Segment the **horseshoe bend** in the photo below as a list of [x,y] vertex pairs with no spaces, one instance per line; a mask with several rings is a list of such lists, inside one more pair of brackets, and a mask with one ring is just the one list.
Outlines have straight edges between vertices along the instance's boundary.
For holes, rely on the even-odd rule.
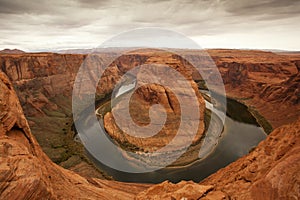
[[[89,67],[103,63],[120,50],[108,49],[94,54],[74,53],[28,53],[17,50],[0,52],[0,141],[1,148],[0,161],[0,199],[296,199],[300,197],[300,120],[299,116],[300,54],[296,52],[290,53],[283,52],[275,53],[266,51],[217,49],[208,50],[204,57],[198,50],[179,49],[180,55],[168,50],[146,49],[127,51],[110,63],[98,81],[93,71],[86,78],[96,85],[95,106],[90,110],[90,105],[80,108],[81,111],[92,110],[79,117],[72,114],[72,96],[73,88],[79,68],[85,64]],[[154,172],[137,174],[119,173],[100,162],[93,149],[98,154],[107,153],[110,161],[121,157],[132,170],[138,169],[143,163],[151,167],[164,167]],[[106,148],[104,142],[90,139],[99,137],[100,132],[92,133],[98,136],[86,135],[76,125],[76,120],[86,127],[94,127],[90,122],[94,116],[97,120],[97,125],[103,132],[103,137],[113,144],[113,148]],[[218,88],[219,79],[210,65],[214,64],[219,73],[227,95],[223,97]],[[195,63],[201,63],[202,71],[210,75],[205,77],[194,68]],[[79,89],[85,96],[90,86],[84,83]],[[182,75],[182,79],[166,70],[165,65]],[[155,135],[147,135],[147,125],[153,130],[158,130]],[[169,146],[178,133],[179,128],[183,134]],[[166,78],[169,85],[158,84]],[[146,67],[133,72],[138,65]],[[96,146],[88,150],[85,145]],[[205,156],[200,156],[201,150],[205,152]],[[174,152],[179,157],[173,160]],[[217,101],[225,97],[226,102]],[[158,83],[148,83],[156,79]],[[159,153],[167,145],[167,150]],[[225,107],[226,112],[220,114]],[[221,134],[213,135],[214,131]],[[127,109],[130,118],[126,115]]]

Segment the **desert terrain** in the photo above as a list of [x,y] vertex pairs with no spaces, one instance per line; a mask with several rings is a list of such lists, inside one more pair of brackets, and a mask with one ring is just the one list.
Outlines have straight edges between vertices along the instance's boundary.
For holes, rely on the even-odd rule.
[[[149,184],[116,182],[105,172],[96,167],[85,154],[85,150],[81,143],[74,141],[75,134],[72,115],[72,93],[74,81],[78,70],[88,55],[84,54],[28,53],[16,50],[0,52],[0,89],[0,118],[1,170],[0,199],[78,199],[82,198],[97,199],[213,199],[296,199],[300,197],[299,189],[300,181],[300,121],[299,117],[300,105],[300,54],[283,52],[277,53],[254,50],[213,49],[207,51],[219,70],[225,85],[227,97],[246,105],[264,131],[268,134],[267,139],[263,141],[248,154],[208,177],[199,183],[184,181],[175,184],[167,181],[156,185]],[[114,86],[126,72],[136,66],[154,61],[171,65],[185,75],[194,87],[201,86],[201,77],[191,69],[185,61],[175,55],[155,53],[151,50],[127,52],[113,62],[102,77],[97,92],[98,98],[102,98],[110,94]],[[170,113],[176,113],[176,100],[168,95],[168,91],[164,88],[153,85],[142,89],[137,94],[136,117],[142,120],[139,110],[146,109],[153,103],[162,103]],[[116,132],[114,122],[109,113],[104,116],[104,126],[113,139],[151,151],[162,146],[174,136],[169,134],[174,128],[170,122],[159,137],[144,143]],[[204,118],[203,97],[198,93],[202,122],[195,143],[200,139],[205,129]],[[193,60],[198,51],[184,50],[183,54]],[[151,90],[156,91],[155,95],[149,94]],[[103,56],[109,56],[110,52],[106,52]],[[169,122],[177,119],[171,118]]]

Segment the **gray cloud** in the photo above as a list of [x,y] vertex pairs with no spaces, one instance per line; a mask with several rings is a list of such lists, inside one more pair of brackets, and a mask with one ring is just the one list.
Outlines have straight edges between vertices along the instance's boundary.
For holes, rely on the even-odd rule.
[[260,15],[267,16],[269,15],[276,18],[277,17],[281,18],[284,17],[291,17],[295,15],[299,15],[300,11],[300,1],[296,0],[254,0],[250,1],[246,0],[224,0],[223,3],[225,10],[233,14],[238,16],[242,15],[249,16],[255,16]]
[[11,1],[13,0],[0,0],[0,13],[9,14],[25,14],[23,13],[32,14],[44,14],[48,13],[49,14],[53,13],[62,6],[64,6],[69,5],[64,3],[60,1],[49,1],[29,0],[30,1],[17,0]]
[[98,8],[111,7],[115,5],[111,4],[113,2],[110,0],[99,0],[101,1],[97,0],[78,0],[77,2],[80,7],[91,8],[97,9]]
[[0,36],[0,48],[21,48],[28,50],[51,48],[52,49],[60,48],[93,47],[98,45],[106,39],[120,32],[135,28],[150,26],[166,28],[181,32],[201,43],[206,47],[241,48],[272,48],[295,49],[300,46],[299,32],[300,8],[300,1],[294,0],[198,0],[153,1],[137,0],[130,1],[114,0],[64,0],[43,1],[33,0],[29,1],[17,0],[0,0],[0,21],[1,25]]

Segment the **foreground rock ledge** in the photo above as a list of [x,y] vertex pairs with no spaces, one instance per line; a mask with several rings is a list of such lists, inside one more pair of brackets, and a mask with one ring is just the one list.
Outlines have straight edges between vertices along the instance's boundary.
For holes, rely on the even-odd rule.
[[112,181],[106,181],[92,178],[88,179],[82,177],[68,170],[66,170],[54,164],[50,160],[43,152],[31,133],[17,97],[9,80],[3,73],[0,73],[0,191],[0,199],[136,199],[180,199],[184,198],[189,199],[227,199],[231,198],[238,199],[296,199],[300,197],[299,191],[300,179],[300,119],[295,123],[278,128],[250,154],[242,158],[203,181],[204,186],[191,182],[183,182],[176,184],[165,182],[154,186],[145,184],[123,183]]
[[149,187],[149,185],[133,184],[120,183],[94,179],[86,179],[70,171],[56,165],[45,155],[31,133],[16,95],[11,84],[3,73],[0,73],[0,162],[0,199],[133,199],[136,194]]

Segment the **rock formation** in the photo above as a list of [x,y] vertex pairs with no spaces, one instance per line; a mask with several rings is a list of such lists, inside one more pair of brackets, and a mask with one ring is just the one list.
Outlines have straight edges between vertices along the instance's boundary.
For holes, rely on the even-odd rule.
[[226,167],[220,170],[203,181],[199,185],[191,182],[181,182],[177,184],[166,182],[153,186],[138,194],[137,199],[179,199],[183,197],[190,199],[253,199],[257,200],[288,199],[298,199],[300,195],[299,187],[300,183],[300,118],[295,122],[276,129],[270,134],[266,140],[261,142],[250,154],[243,157]]
[[[50,148],[52,143],[56,145],[64,139],[48,136],[52,134],[64,135],[64,131],[54,129],[63,122],[65,128],[70,121],[64,121],[70,111],[70,93],[74,76],[85,55],[63,55],[47,53],[43,54],[5,54],[0,56],[1,71],[0,78],[0,199],[82,199],[86,198],[95,199],[180,199],[184,198],[213,199],[296,199],[300,197],[299,191],[300,179],[300,153],[300,119],[296,120],[299,116],[299,96],[297,90],[299,86],[299,55],[279,55],[257,51],[211,50],[210,54],[216,62],[226,83],[227,94],[244,102],[253,109],[257,109],[276,129],[248,155],[243,157],[204,180],[200,184],[191,182],[183,182],[176,184],[166,182],[156,185],[150,185],[127,183],[122,183],[94,178],[85,178],[71,171],[66,170],[55,164],[46,156],[32,135],[22,111],[22,105],[31,126],[42,145]],[[64,150],[66,143],[60,144],[52,149]],[[139,55],[135,54],[121,57],[126,60]],[[82,161],[76,168],[85,171]],[[239,86],[234,84],[229,80],[239,81]],[[138,63],[149,59],[137,58]],[[21,102],[21,106],[14,90],[14,86]],[[122,62],[115,67],[121,70]]]
[[93,199],[133,199],[135,195],[150,186],[147,185],[121,183],[94,179],[86,179],[70,171],[63,169],[55,164],[45,155],[37,142],[32,135],[15,92],[12,85],[6,76],[0,71],[0,158],[1,162],[0,167],[0,199],[82,199],[86,198]]
[[[215,194],[220,195],[220,192],[209,193],[214,188],[211,186],[201,186],[192,182],[187,183],[183,182],[177,185],[167,183],[163,183],[161,187],[167,187],[171,193],[167,194],[167,189],[160,190],[154,189],[142,192],[151,186],[150,185],[129,183],[121,183],[113,181],[108,181],[91,178],[86,179],[70,171],[64,169],[51,162],[49,158],[45,155],[32,135],[15,92],[11,84],[6,75],[0,72],[0,111],[1,109],[0,132],[1,161],[0,170],[0,199],[82,199],[86,198],[93,199],[134,199],[138,193],[143,192],[136,198],[156,198],[172,196],[178,199],[185,197],[202,197],[208,194]],[[173,194],[173,189],[180,190]],[[193,188],[193,193],[190,192],[189,188]],[[221,198],[226,195],[222,193]]]
[[214,191],[214,187],[211,185],[200,185],[195,183],[191,181],[181,181],[180,183],[174,184],[171,183],[167,181],[166,181],[162,183],[154,186],[138,194],[136,197],[137,200],[141,200],[145,199],[152,200],[165,200],[174,199],[179,200],[184,199],[188,199],[195,200],[193,199],[214,200],[222,200],[229,199],[229,196],[225,193],[221,191]]
[[[263,116],[270,124],[274,128],[281,126],[281,125],[293,122],[298,116],[300,107],[298,102],[299,96],[297,93],[298,81],[296,77],[299,77],[299,72],[297,66],[299,62],[300,58],[299,54],[286,55],[282,54],[277,54],[270,52],[248,50],[209,50],[208,52],[216,63],[220,71],[225,84],[227,95],[236,99],[237,99],[247,105],[252,111],[255,110]],[[260,116],[256,116],[257,118],[261,118]],[[261,125],[264,125],[262,121]]]
[[26,53],[24,51],[17,49],[2,49],[4,50],[0,50],[0,54],[19,54]]
[[[183,148],[188,140],[194,136],[192,143],[198,143],[204,131],[204,113],[205,105],[203,97],[199,93],[196,83],[192,79],[192,75],[188,65],[184,65],[178,60],[174,59],[171,53],[162,53],[161,57],[152,52],[148,52],[147,56],[148,58],[147,62],[157,64],[153,66],[150,65],[140,69],[137,73],[136,80],[136,90],[131,97],[129,95],[125,97],[130,104],[129,107],[130,115],[135,124],[141,127],[145,126],[151,123],[154,125],[149,131],[153,132],[157,131],[152,137],[144,138],[137,135],[146,131],[143,127],[141,132],[135,133],[135,128],[133,128],[125,114],[126,110],[126,101],[122,101],[113,108],[112,112],[105,115],[104,120],[105,127],[109,135],[120,143],[127,144],[135,147],[144,152],[152,152],[166,146],[177,134],[180,124],[182,124],[181,128],[185,132],[177,142],[173,144],[172,150],[177,150]],[[167,68],[163,67],[163,64],[167,64],[178,71],[183,73],[183,80],[179,78],[176,74]],[[150,122],[149,111],[150,107],[158,104],[162,106],[152,114]],[[158,80],[163,79],[169,86],[152,83],[156,79]],[[195,102],[198,101],[198,110],[199,114],[195,114],[195,107],[189,102]],[[166,122],[160,118],[164,110],[167,116]],[[117,125],[112,113],[119,115]],[[186,84],[181,83],[185,80]],[[182,104],[178,103],[181,99]],[[118,125],[122,127],[121,130]],[[190,116],[194,115],[194,118]]]
[[[78,70],[86,57],[85,55],[57,54],[53,53],[28,53],[24,54],[0,54],[0,62],[1,70],[8,76],[20,99],[21,104],[33,133],[45,152],[54,162],[59,164],[85,176],[89,176],[103,178],[103,174],[96,170],[86,158],[83,158],[84,150],[82,146],[73,140],[74,132],[71,127],[72,123],[72,109],[71,104],[73,85]],[[106,83],[101,86],[103,94],[110,92],[116,82],[122,74],[115,63],[107,71],[102,78],[101,83]],[[122,58],[120,62],[126,62],[127,58]]]
[[276,129],[249,154],[217,172],[200,183],[203,184],[213,184],[217,190],[219,189],[223,191],[233,198],[242,199],[296,199],[300,197],[300,189],[299,191],[300,182],[300,118],[295,122]]

